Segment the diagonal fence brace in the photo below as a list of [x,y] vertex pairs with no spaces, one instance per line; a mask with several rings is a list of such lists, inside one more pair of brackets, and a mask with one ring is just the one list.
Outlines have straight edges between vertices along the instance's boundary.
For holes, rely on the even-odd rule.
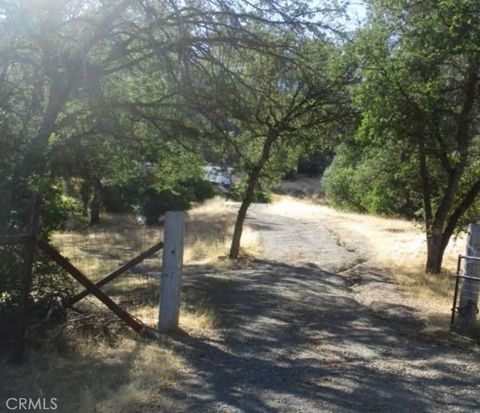
[[[152,255],[163,248],[163,242],[159,242],[142,253],[135,257],[94,284],[98,288],[99,288],[110,282],[128,270]],[[64,301],[66,306],[71,306],[87,296],[92,293],[87,289]]]
[[47,255],[81,284],[93,295],[101,301],[105,305],[120,319],[124,322],[136,332],[142,334],[147,331],[147,327],[135,319],[127,312],[119,306],[80,271],[64,257],[53,247],[43,240],[38,240],[37,243],[38,247],[44,251]]

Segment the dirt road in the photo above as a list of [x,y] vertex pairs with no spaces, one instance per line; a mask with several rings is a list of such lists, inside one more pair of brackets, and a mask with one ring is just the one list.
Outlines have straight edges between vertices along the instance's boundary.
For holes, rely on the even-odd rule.
[[[395,283],[381,270],[370,266],[368,260],[358,246],[346,244],[324,223],[306,219],[302,220],[275,215],[264,206],[253,206],[247,222],[262,234],[264,257],[236,270],[222,271],[197,267],[186,269],[185,289],[197,292],[214,308],[218,317],[219,334],[214,338],[196,338],[180,334],[172,339],[172,345],[184,353],[189,365],[180,381],[170,389],[168,396],[152,405],[150,411],[222,412],[480,412],[480,363],[478,354],[425,342],[414,333],[422,326],[414,311],[397,300],[382,300],[382,288],[396,289]],[[375,291],[375,299],[363,300],[366,291]]]

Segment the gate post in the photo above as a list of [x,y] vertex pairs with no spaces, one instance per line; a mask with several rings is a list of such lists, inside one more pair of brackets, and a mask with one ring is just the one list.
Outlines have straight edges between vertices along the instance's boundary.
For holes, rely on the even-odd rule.
[[[460,330],[467,333],[472,331],[475,327],[477,318],[480,287],[480,282],[469,278],[464,279],[460,294],[458,317],[456,319],[456,327]],[[469,224],[468,233],[465,262],[465,275],[471,277],[480,278],[480,261],[476,260],[468,259],[468,257],[480,257],[480,224]]]
[[159,331],[164,332],[178,328],[180,303],[181,275],[183,260],[184,238],[184,229],[185,213],[182,211],[167,211],[165,217],[163,257],[163,264],[160,287],[161,289],[160,296]]
[[28,321],[28,309],[29,299],[32,282],[34,260],[35,248],[37,237],[39,222],[39,215],[41,203],[41,198],[39,194],[35,193],[32,198],[31,204],[31,208],[28,225],[28,240],[25,244],[24,256],[21,285],[20,291],[19,314],[16,328],[12,361],[17,364],[21,364],[24,360],[25,344],[25,337]]

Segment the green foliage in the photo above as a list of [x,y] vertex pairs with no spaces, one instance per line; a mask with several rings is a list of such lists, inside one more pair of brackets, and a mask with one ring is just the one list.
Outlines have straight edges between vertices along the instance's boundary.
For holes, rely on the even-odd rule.
[[326,169],[332,161],[333,155],[330,151],[315,151],[315,152],[301,156],[298,162],[297,169],[297,173],[305,174],[311,177],[318,176],[322,175]]
[[176,191],[170,190],[158,191],[153,188],[146,188],[140,192],[139,206],[138,211],[145,219],[146,225],[153,225],[158,224],[159,218],[169,210],[187,210],[191,207],[192,197],[192,192],[189,192],[187,188],[179,187]]
[[121,213],[132,212],[133,208],[138,202],[138,195],[139,189],[136,185],[136,182],[133,180],[126,183],[116,183],[104,185],[103,192],[103,205],[108,212]]
[[[31,211],[31,199],[34,192],[41,194],[42,202],[39,225],[40,231],[39,236],[47,241],[52,232],[63,228],[70,214],[75,211],[76,205],[74,201],[64,196],[61,184],[55,179],[35,177],[26,182],[17,176],[12,176],[0,185],[0,192],[5,202],[0,210],[0,234],[8,234],[17,235],[26,231]],[[0,312],[12,307],[17,302],[19,285],[22,273],[24,248],[22,245],[0,247]],[[56,295],[64,296],[71,289],[71,283],[65,272],[41,253],[37,251],[34,267],[32,286],[32,297],[39,300]]]
[[145,187],[140,189],[138,193],[137,205],[136,209],[145,220],[147,225],[153,225],[157,224],[160,217],[170,210],[187,210],[191,208],[193,202],[202,202],[214,196],[215,192],[212,185],[208,182],[198,179],[191,179],[178,183],[175,187],[160,191],[152,187]]
[[[345,98],[345,72],[337,66],[341,48],[322,34],[318,36],[321,25],[305,24],[313,15],[307,2],[278,0],[253,7],[246,1],[201,1],[192,5],[173,2],[122,2],[107,0],[78,2],[2,2],[0,9],[0,162],[2,200],[0,226],[1,233],[18,233],[25,229],[30,191],[38,190],[45,199],[40,231],[45,238],[63,226],[68,215],[81,202],[86,210],[94,182],[97,196],[103,184],[105,206],[112,211],[138,210],[151,224],[168,209],[188,209],[191,204],[214,196],[213,186],[200,180],[204,154],[234,164],[246,175],[256,175],[254,184],[266,188],[295,165],[304,141],[330,135],[332,119]],[[12,294],[19,273],[18,256],[5,250],[0,293]],[[42,285],[34,286],[34,295],[44,295],[43,286],[56,287],[48,276],[58,274],[39,256],[36,265]],[[266,138],[274,135],[276,141],[270,145],[267,156],[263,156]],[[336,14],[333,6],[324,15]],[[267,198],[259,192],[255,199]]]
[[[336,203],[350,203],[341,192],[338,183],[342,178],[350,192],[357,196],[353,203],[355,208],[376,212],[420,217],[425,225],[428,249],[427,271],[439,272],[444,250],[454,232],[463,229],[466,217],[471,217],[479,201],[480,187],[478,160],[480,149],[478,137],[480,130],[477,120],[479,115],[480,54],[477,49],[480,38],[480,16],[478,12],[478,2],[472,0],[429,2],[411,2],[407,0],[372,0],[370,4],[369,22],[359,33],[351,54],[358,65],[359,82],[353,94],[360,118],[356,147],[361,149],[360,156],[349,165],[339,158],[333,170],[330,195]],[[351,177],[346,171],[350,167]]]
[[355,174],[355,168],[345,161],[344,157],[337,155],[331,165],[326,171],[322,181],[325,188],[325,194],[329,203],[338,208],[347,210],[362,211],[362,203],[357,193],[354,180]]
[[[234,185],[230,190],[227,195],[231,199],[238,202],[242,201],[246,190],[247,184],[247,179],[242,179]],[[264,190],[262,186],[257,186],[254,191],[253,202],[260,203],[268,203],[271,201],[272,193],[268,190]]]
[[421,207],[420,182],[415,176],[415,163],[410,160],[406,154],[402,154],[397,148],[377,147],[366,147],[352,141],[351,143],[340,146],[332,164],[325,173],[324,182],[327,200],[333,205],[343,209],[376,214],[401,216],[408,218],[417,218]]
[[137,213],[143,217],[148,225],[153,225],[157,224],[160,217],[168,210],[188,210],[191,206],[193,202],[202,202],[215,196],[216,192],[214,186],[209,182],[199,178],[192,178],[177,182],[174,187],[170,187],[166,189],[160,190],[154,185],[150,184],[143,178],[139,178],[133,179],[124,184],[117,183],[112,185],[105,186],[104,191],[104,205],[107,210],[111,212],[133,212]]
[[216,192],[215,187],[211,182],[201,179],[194,179],[187,182],[187,186],[192,188],[193,192],[193,195],[195,202],[203,202],[216,196]]

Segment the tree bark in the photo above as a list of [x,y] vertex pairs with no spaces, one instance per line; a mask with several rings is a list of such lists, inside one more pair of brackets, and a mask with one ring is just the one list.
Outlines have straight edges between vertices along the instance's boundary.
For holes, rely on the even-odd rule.
[[433,232],[427,239],[427,254],[426,271],[427,273],[436,274],[440,273],[442,266],[444,251],[446,246],[443,241],[443,234],[441,231],[437,231],[433,230]]
[[243,199],[237,215],[229,256],[230,259],[237,259],[239,255],[241,242],[241,238],[243,231],[243,226],[249,206],[251,205],[253,201],[255,188],[257,184],[258,180],[258,176],[256,177],[251,176],[249,179],[247,188]]
[[92,181],[93,191],[93,197],[90,206],[90,225],[95,225],[100,223],[100,209],[102,201],[103,195],[102,197],[102,192],[103,188],[100,179],[95,176]]
[[[433,213],[432,212],[431,195],[431,191],[430,176],[427,164],[427,157],[425,145],[425,138],[423,129],[419,129],[417,132],[418,156],[420,174],[422,185],[423,198],[424,210],[424,216],[427,232],[427,239],[431,226]],[[423,123],[423,119],[420,119],[417,121]]]
[[[474,201],[479,189],[475,183],[467,194],[458,208],[452,212],[464,172],[467,164],[469,153],[469,132],[472,121],[472,113],[477,96],[476,89],[479,81],[478,70],[478,58],[476,57],[470,62],[465,81],[462,107],[457,124],[456,136],[457,148],[461,159],[456,167],[447,169],[448,178],[444,192],[435,214],[430,222],[426,215],[427,255],[426,272],[436,274],[440,273],[445,249],[460,217]],[[424,174],[427,173],[425,147],[420,147],[420,152],[423,157],[421,161],[421,174],[424,185],[424,199],[431,200],[430,187]],[[428,215],[428,205],[425,201],[426,214]]]
[[438,233],[429,237],[427,235],[427,258],[426,271],[435,274],[440,272],[443,259],[444,252],[457,226],[460,219],[463,215],[473,204],[479,195],[480,193],[480,178],[472,185],[465,195],[462,201],[449,217],[446,223],[446,226],[442,225],[441,228],[445,227],[439,238]]
[[42,122],[36,134],[32,140],[23,160],[24,164],[24,169],[27,176],[38,172],[42,172],[46,165],[46,154],[51,133],[55,130],[55,123],[68,98],[71,89],[62,85],[54,82],[49,91],[48,103],[43,116]]
[[88,179],[83,179],[81,184],[80,187],[80,197],[82,202],[82,206],[83,210],[82,213],[84,216],[88,216],[89,205],[90,191],[90,184]]
[[231,259],[237,259],[240,252],[241,238],[243,230],[243,226],[248,209],[253,202],[255,191],[257,185],[262,171],[270,156],[271,147],[279,135],[278,130],[272,129],[264,143],[261,156],[259,160],[248,176],[247,187],[240,207],[237,216],[230,250],[229,257]]

